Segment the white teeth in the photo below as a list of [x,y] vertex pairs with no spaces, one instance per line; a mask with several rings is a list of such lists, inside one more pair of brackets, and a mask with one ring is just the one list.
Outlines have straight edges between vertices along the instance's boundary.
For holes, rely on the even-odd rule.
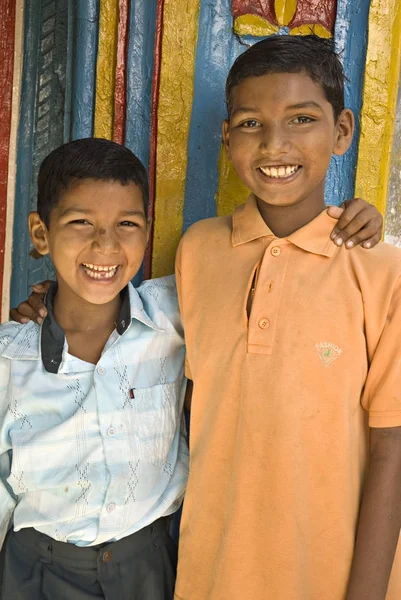
[[284,178],[289,176],[293,174],[300,168],[296,165],[286,165],[288,166],[270,167],[259,167],[261,172],[268,177],[273,178]]
[[110,279],[116,274],[119,265],[109,266],[94,265],[89,263],[82,263],[83,268],[86,274],[93,279]]
[[90,269],[97,271],[105,272],[110,271],[117,269],[118,265],[109,266],[95,265],[88,263],[82,263],[83,265],[84,266]]

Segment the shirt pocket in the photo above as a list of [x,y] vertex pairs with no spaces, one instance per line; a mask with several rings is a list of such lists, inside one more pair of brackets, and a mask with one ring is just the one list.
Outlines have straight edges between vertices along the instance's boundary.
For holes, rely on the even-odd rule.
[[135,417],[134,429],[138,443],[140,456],[143,461],[154,463],[165,463],[172,448],[175,438],[179,434],[180,416],[183,398],[182,388],[183,383],[180,377],[176,382],[162,384],[144,388],[135,388],[133,402]]

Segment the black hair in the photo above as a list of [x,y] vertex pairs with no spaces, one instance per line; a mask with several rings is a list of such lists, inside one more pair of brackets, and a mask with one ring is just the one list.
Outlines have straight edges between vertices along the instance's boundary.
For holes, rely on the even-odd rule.
[[231,68],[226,82],[226,102],[229,119],[231,114],[233,89],[242,81],[249,77],[256,77],[274,73],[296,73],[305,72],[312,80],[320,85],[328,101],[332,105],[335,121],[344,108],[344,82],[345,78],[343,68],[335,49],[333,41],[313,35],[301,36],[273,35],[253,45],[237,58]]
[[40,167],[38,177],[38,199],[37,210],[42,221],[49,227],[50,215],[52,210],[57,206],[62,194],[71,185],[78,180],[89,179],[118,182],[123,185],[134,183],[140,188],[143,198],[145,214],[147,214],[149,193],[146,169],[138,158],[127,148],[109,140],[97,138],[84,138],[67,143],[53,150],[43,161]]

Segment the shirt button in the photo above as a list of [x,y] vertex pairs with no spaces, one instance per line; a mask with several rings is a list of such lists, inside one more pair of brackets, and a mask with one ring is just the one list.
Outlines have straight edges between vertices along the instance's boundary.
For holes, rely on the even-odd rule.
[[281,254],[281,250],[280,247],[276,247],[276,246],[271,248],[271,255],[275,256],[279,256]]
[[107,551],[103,553],[103,562],[106,563],[107,563],[112,560],[112,551]]
[[263,318],[258,321],[258,326],[262,329],[266,329],[270,324],[269,320],[265,318]]
[[116,431],[116,428],[112,427],[109,427],[107,431],[108,435],[112,436],[115,435]]
[[100,367],[97,367],[97,372],[99,375],[103,375],[107,372],[106,371],[102,366],[98,366]]
[[107,510],[109,513],[114,511],[116,507],[116,504],[115,503],[111,503],[107,506]]

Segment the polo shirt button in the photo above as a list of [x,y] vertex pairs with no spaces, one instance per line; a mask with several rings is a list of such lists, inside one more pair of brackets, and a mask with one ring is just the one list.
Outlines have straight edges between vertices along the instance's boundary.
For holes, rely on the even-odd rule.
[[114,511],[116,507],[116,504],[115,503],[111,503],[107,506],[107,510],[109,513]]
[[258,326],[262,329],[266,329],[270,324],[269,320],[267,318],[263,318],[258,321]]
[[105,368],[101,367],[103,366],[98,366],[100,367],[97,367],[97,373],[100,375],[104,375],[106,372]]
[[106,563],[110,562],[112,559],[112,551],[107,551],[103,553],[103,562]]
[[271,254],[274,256],[279,256],[281,254],[281,250],[280,247],[275,246],[271,248]]
[[112,436],[115,435],[116,431],[116,428],[112,427],[108,427],[110,428],[107,430],[108,435]]

